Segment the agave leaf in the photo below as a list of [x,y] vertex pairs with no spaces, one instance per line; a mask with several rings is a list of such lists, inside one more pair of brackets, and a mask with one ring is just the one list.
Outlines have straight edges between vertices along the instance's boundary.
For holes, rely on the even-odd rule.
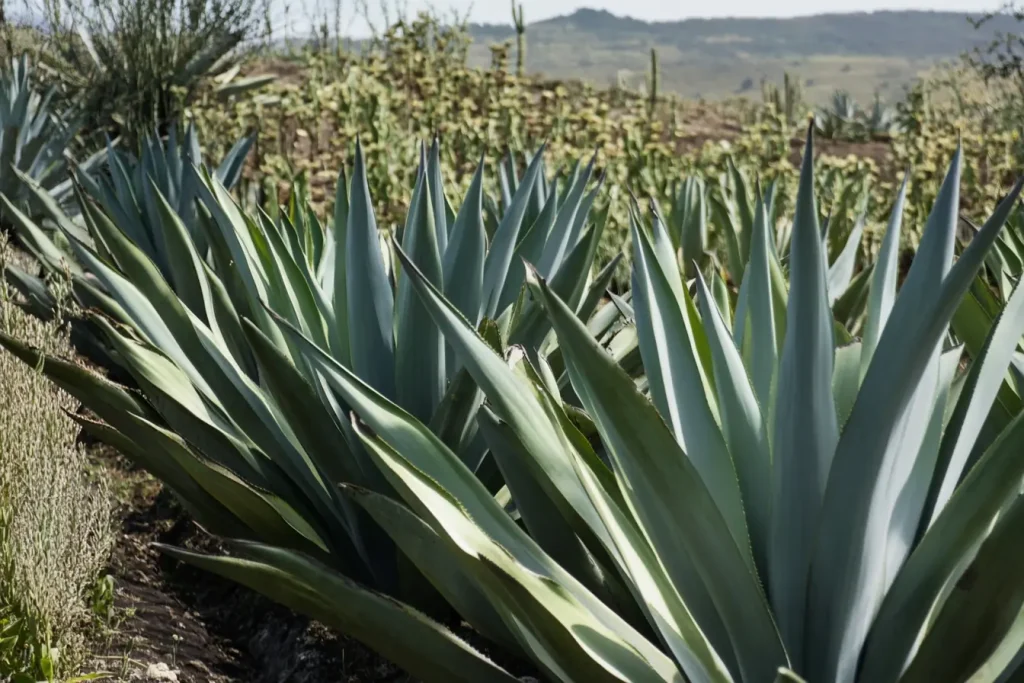
[[[149,444],[155,439],[150,426],[155,417],[150,409],[127,391],[104,378],[73,363],[47,356],[0,332],[0,344],[28,365],[42,368],[42,372],[63,390],[86,405],[115,429],[133,442]],[[146,448],[125,453],[139,457],[137,462],[165,482],[184,500],[194,501],[195,505],[205,513],[202,518],[212,525],[222,521],[222,528],[228,530],[241,528],[239,523],[230,524],[231,515],[223,506],[210,496],[170,458],[155,449]]]
[[[161,450],[164,457],[171,457],[185,471],[215,500],[221,503],[236,517],[247,525],[256,534],[272,543],[308,553],[327,557],[327,546],[312,526],[283,499],[268,491],[259,490],[241,479],[229,470],[215,463],[202,461],[188,448],[179,436],[154,425],[147,425],[154,436],[163,437],[149,440],[146,444]],[[343,562],[348,558],[338,558]]]
[[[552,284],[557,279],[564,278],[574,282],[573,287],[567,287],[566,302],[577,311],[577,315],[583,320],[587,321],[598,299],[593,299],[589,309],[582,304],[589,289],[596,284],[600,286],[599,292],[607,291],[608,284],[601,286],[600,281],[605,278],[609,283],[615,269],[609,270],[607,265],[591,279],[590,275],[597,255],[608,220],[609,213],[607,206],[583,233],[559,266],[552,278]],[[613,261],[620,260],[616,257]]]
[[534,192],[543,161],[544,145],[536,153],[506,209],[492,241],[485,261],[482,297],[482,315],[494,319],[497,314],[503,287],[524,220],[531,196]]
[[505,281],[502,288],[502,293],[497,310],[503,310],[516,301],[522,292],[525,275],[524,262],[534,262],[542,256],[552,230],[558,217],[558,196],[552,192],[548,197],[535,221],[531,225],[516,247],[515,254]]
[[269,464],[263,455],[251,452],[236,434],[233,425],[218,414],[210,410],[184,372],[157,349],[127,338],[101,317],[95,315],[90,319],[104,335],[122,363],[143,390],[147,398],[176,433],[189,434],[191,440],[213,460],[232,471],[242,475],[250,481],[265,488],[270,486],[266,468]]
[[995,524],[991,534],[982,544],[975,559],[958,580],[929,629],[914,657],[900,680],[907,683],[958,682],[968,679],[997,648],[1017,618],[1024,604],[1024,574],[1019,570],[1024,558],[1024,546],[1021,542],[1021,530],[1024,526],[1024,497],[1017,497]]
[[358,487],[344,486],[345,493],[359,504],[388,534],[456,611],[485,636],[514,651],[521,650],[494,607],[460,566],[437,533],[405,506],[389,498]]
[[992,653],[983,665],[969,678],[969,683],[1000,683],[1019,680],[1021,663],[1024,659],[1024,608],[1018,614],[1005,637]]
[[[493,498],[483,488],[470,471],[438,438],[404,411],[390,403],[383,397],[369,390],[367,385],[301,336],[298,331],[281,321],[283,328],[304,346],[308,358],[330,385],[356,413],[406,457],[414,458],[412,462],[426,474],[439,482],[471,512],[479,524],[484,524],[483,518],[495,503]],[[505,519],[512,523],[502,510],[501,524],[493,529],[484,527],[491,535],[508,533],[508,526],[503,523]],[[405,263],[406,272],[410,272],[411,263]]]
[[713,194],[709,198],[710,212],[713,226],[717,227],[723,235],[726,243],[726,264],[731,281],[736,285],[740,286],[744,278],[744,269],[747,261],[742,258],[737,231],[737,227],[734,223],[728,209],[718,197]]
[[333,485],[343,482],[356,484],[381,492],[388,492],[387,485],[374,465],[359,448],[350,443],[318,396],[314,388],[305,379],[287,356],[271,342],[269,337],[248,320],[243,320],[243,329],[247,340],[259,364],[261,375],[271,396],[293,430],[302,447],[308,452]]
[[[111,227],[105,231],[110,244],[117,252],[124,266],[145,290],[146,296],[131,283],[103,264],[86,249],[72,240],[78,255],[132,313],[133,321],[147,333],[147,340],[163,350],[187,375],[205,397],[223,406],[225,410],[265,452],[282,454],[281,463],[291,479],[300,485],[329,519],[332,515],[326,489],[305,453],[295,447],[281,429],[281,423],[245,374],[228,358],[207,329],[189,317],[187,311],[169,288],[154,265],[116,229]],[[173,334],[167,325],[174,325]],[[106,225],[100,220],[96,225]]]
[[209,286],[212,316],[209,322],[211,329],[237,365],[249,378],[255,381],[257,377],[255,362],[243,336],[240,316],[222,281],[205,262],[203,267]]
[[862,213],[857,219],[842,249],[828,270],[827,278],[828,282],[829,304],[834,304],[837,299],[844,294],[849,287],[855,270],[857,256],[865,226],[866,215]]
[[[129,222],[119,221],[118,225],[125,225],[127,230],[133,230],[132,241],[158,264],[163,272],[167,272],[166,256],[158,251],[153,227],[145,217],[135,189],[137,180],[142,180],[137,175],[134,179],[129,169],[129,162],[123,155],[112,153],[108,155],[108,169],[113,191],[113,196],[121,213]],[[140,193],[146,186],[139,181],[138,185]],[[137,170],[140,174],[143,168],[139,166]],[[108,202],[107,209],[111,209],[112,205]]]
[[678,197],[677,209],[680,214],[676,222],[678,229],[674,242],[678,245],[685,263],[698,262],[704,257],[708,239],[706,188],[702,179],[698,176],[689,176],[684,182]]
[[727,170],[732,184],[731,209],[738,219],[736,226],[737,241],[739,246],[740,263],[746,263],[749,259],[751,236],[755,219],[755,212],[750,203],[750,194],[746,179],[736,166],[733,160],[730,156],[727,160]]
[[[30,199],[38,204],[43,215],[51,219],[58,228],[64,232],[74,235],[80,239],[89,239],[82,229],[69,217],[59,205],[54,195],[49,191],[41,186],[35,179],[16,168],[11,168],[14,173],[28,191],[30,195]],[[69,267],[74,268],[74,264],[69,264]]]
[[[200,255],[196,250],[187,228],[161,192],[155,182],[150,180],[152,191],[155,197],[161,220],[161,234],[164,249],[167,254],[174,291],[186,306],[203,321],[212,324],[216,316],[211,310],[211,296],[208,282]],[[89,206],[84,197],[79,202],[84,206]]]
[[[267,243],[274,265],[271,269],[284,275],[283,282],[289,303],[302,327],[307,328],[309,332],[319,343],[333,347],[340,345],[340,341],[335,338],[338,330],[334,317],[334,310],[327,296],[318,284],[311,264],[308,258],[310,252],[308,248],[293,255],[288,253],[277,231],[268,228],[264,232],[268,238]],[[317,222],[307,225],[309,232],[323,237],[323,229]],[[266,214],[260,212],[265,224]]]
[[[511,478],[505,480],[514,497],[519,490],[534,497],[543,496],[566,524],[563,534],[574,532],[579,539],[565,544],[556,537],[557,529],[538,531],[534,538],[546,540],[545,550],[574,576],[634,626],[642,622],[643,617],[637,608],[635,599],[613,570],[616,560],[605,553],[613,550],[607,545],[608,530],[602,526],[587,526],[598,521],[593,515],[583,519],[567,502],[561,491],[548,480],[545,469],[525,446],[523,441],[511,426],[503,423],[500,434],[491,434],[501,438],[503,451],[493,450],[494,462]],[[593,474],[608,490],[617,492],[613,475],[569,418],[558,397],[557,382],[550,367],[542,358],[538,358],[539,370],[530,364],[519,347],[509,352],[509,363],[513,370],[532,391],[551,424],[560,428],[562,453],[575,453],[592,468]],[[531,529],[544,524],[556,524],[550,519],[543,521],[549,511],[534,511]],[[485,427],[481,424],[481,433],[486,437]]]
[[742,352],[748,351],[747,356],[752,348],[749,337],[750,333],[747,330],[747,322],[749,318],[749,313],[752,284],[744,271],[744,281],[738,288],[732,328],[734,343]]
[[514,161],[510,148],[506,155],[498,165],[498,177],[500,193],[500,207],[503,212],[507,210],[511,203],[512,194],[517,190],[518,183],[518,179]]
[[333,220],[333,253],[325,254],[324,263],[329,272],[324,273],[323,285],[330,293],[336,330],[332,338],[337,345],[332,351],[336,358],[345,365],[351,364],[351,346],[349,322],[347,283],[349,204],[349,185],[344,166],[341,167],[336,187]]
[[925,423],[924,434],[917,456],[913,458],[906,457],[908,471],[901,475],[895,474],[889,479],[895,498],[888,532],[885,587],[888,587],[912,548],[933,477],[945,420],[950,392],[963,350],[957,347],[942,354],[935,374],[934,401],[929,414],[920,415],[920,420]]
[[448,204],[444,190],[441,168],[439,139],[435,136],[429,151],[425,170],[430,199],[430,205],[433,211],[433,222],[436,237],[435,242],[439,255],[445,255],[448,245],[449,232],[451,228],[448,224],[446,209]]
[[833,391],[839,427],[842,428],[848,418],[860,387],[860,362],[862,351],[862,342],[853,342],[836,348],[835,364],[832,382]]
[[[766,420],[770,418],[772,389],[778,369],[778,353],[777,340],[783,331],[776,329],[775,304],[772,294],[770,264],[772,253],[766,208],[763,202],[759,201],[751,241],[750,264],[744,279],[744,285],[747,289],[747,312],[742,335],[745,362],[750,374],[757,399]],[[762,485],[761,490],[768,489]]]
[[[595,322],[597,307],[602,304],[602,298],[606,294],[617,269],[623,258],[621,251],[599,271],[595,275],[592,281],[586,290],[576,313],[580,319],[590,323]],[[612,302],[604,302],[609,308],[609,313],[617,310]],[[604,330],[598,328],[591,331],[599,336]]]
[[[695,352],[696,342],[690,333],[697,325],[687,326],[688,312],[681,307],[683,298],[690,299],[687,292],[676,298],[669,281],[673,275],[659,267],[652,247],[646,236],[633,224],[634,254],[634,300],[640,346],[653,401],[669,424],[680,446],[692,461],[729,525],[734,541],[751,563],[749,540],[735,467],[705,391],[700,362]],[[680,274],[673,264],[674,276]]]
[[697,282],[702,315],[711,345],[714,363],[716,386],[722,418],[722,429],[735,465],[744,504],[753,554],[759,575],[763,576],[767,570],[768,521],[770,517],[770,490],[764,483],[770,481],[771,455],[765,419],[739,353],[732,342],[728,329],[717,308],[711,300],[712,296],[698,271]]
[[[165,310],[174,325],[188,314],[158,273],[158,268],[125,238],[122,243],[125,248],[126,262],[132,270],[137,266],[140,284],[147,289],[143,292],[131,281],[103,262],[83,245],[71,238],[70,243],[77,258],[100,282],[105,290],[129,317],[136,332],[150,343],[162,349],[184,369],[195,371],[192,363],[161,314]],[[197,386],[212,394],[205,381],[197,377]],[[155,307],[160,305],[162,312]],[[181,311],[174,311],[176,307]]]
[[[252,240],[258,233],[250,228],[250,219],[244,215],[223,186],[214,178],[203,176],[203,172],[193,166],[190,171],[197,185],[203,208],[209,212],[210,219],[206,225],[206,233],[217,255],[221,274],[228,270],[237,278],[238,289],[232,291],[232,301],[244,300],[248,306],[248,313],[260,324],[261,328],[272,332],[274,328],[270,324],[260,302],[269,302],[271,298],[268,279],[261,266],[261,261]],[[224,283],[229,289],[234,284]]]
[[3,273],[6,283],[13,287],[24,301],[24,305],[31,314],[43,320],[51,320],[57,303],[56,297],[52,294],[43,278],[30,275],[14,265],[7,264]]
[[981,351],[974,359],[963,391],[944,434],[936,468],[937,481],[929,495],[923,523],[927,525],[941,511],[965,473],[968,458],[1003,385],[1007,367],[1011,361],[1024,331],[1024,287],[1018,284],[992,327]]
[[865,374],[895,301],[898,274],[900,236],[902,224],[902,218],[906,197],[909,174],[905,174],[904,179],[891,212],[888,224],[872,277],[863,338],[863,351],[861,357],[861,376]]
[[781,355],[785,337],[784,333],[787,328],[787,310],[789,286],[781,265],[778,254],[773,245],[770,255],[769,265],[771,275],[773,306],[775,318],[776,344],[777,353]]
[[[287,441],[249,380],[224,354],[224,349],[204,336],[212,334],[190,316],[188,312],[170,289],[155,265],[119,231],[105,220],[98,220],[93,224],[103,230],[103,234],[132,281],[127,280],[94,257],[88,250],[73,240],[72,245],[81,260],[89,265],[89,270],[98,275],[107,288],[130,313],[135,327],[144,333],[148,341],[161,349],[185,371],[189,378],[206,397],[224,405],[227,410],[267,452],[276,452]],[[306,473],[305,469],[300,466],[297,472]]]
[[368,187],[362,146],[357,143],[348,217],[345,266],[349,338],[352,368],[378,390],[388,396],[395,396],[394,298],[378,241],[378,231]]
[[290,253],[279,232],[273,228],[269,217],[261,211],[258,215],[263,229],[250,229],[250,239],[257,252],[267,276],[269,298],[267,302],[277,311],[295,322],[321,345],[328,346],[328,331],[334,328],[330,310],[317,287],[302,250],[297,250],[294,255]]
[[780,667],[774,681],[777,683],[806,683],[806,681],[791,670],[784,667]]
[[[233,515],[254,531],[311,551],[324,546],[317,535],[301,517],[284,501],[271,494],[257,491],[246,484],[229,471],[211,462],[200,461],[179,436],[155,424],[147,415],[148,411],[134,404],[130,395],[101,378],[74,365],[48,358],[43,364],[44,371],[63,388],[81,400],[134,443],[146,443],[146,449],[133,452],[144,466],[165,481],[185,500],[189,501],[213,527],[222,531],[238,529],[229,518]],[[0,341],[10,350],[27,362],[38,362],[42,357],[13,340],[0,337]]]
[[[444,345],[440,332],[412,289],[406,276],[399,281],[395,326],[396,337],[395,370],[396,393],[398,401],[422,422],[428,422],[443,398],[446,383]],[[436,237],[435,220],[427,174],[429,170],[425,162],[421,167],[403,237],[404,247],[418,267],[436,287],[443,288],[443,275]]]
[[162,551],[173,557],[238,582],[294,609],[355,636],[420,679],[472,683],[483,680],[514,683],[517,679],[481,655],[441,625],[400,602],[362,587],[350,580],[294,552],[250,543],[237,545],[252,559],[208,556],[160,545]]
[[434,529],[448,538],[452,547],[466,556],[464,563],[525,647],[544,668],[563,680],[579,675],[595,681],[622,680],[611,672],[621,672],[634,681],[680,681],[675,665],[578,584],[515,527],[519,539],[506,538],[513,543],[501,543],[486,533],[486,520],[473,515],[440,483],[427,476],[379,438],[361,431],[364,441],[403,496]]
[[18,229],[18,236],[22,243],[29,248],[47,270],[60,270],[66,267],[74,274],[80,274],[81,270],[76,261],[71,259],[60,250],[37,224],[15,206],[6,195],[0,194],[4,217],[14,222]]
[[[253,133],[238,140],[227,153],[215,171],[215,175],[221,183],[228,188],[234,187],[240,179],[248,153],[256,141],[257,135]],[[249,87],[258,87],[264,83],[254,84],[258,82],[249,78],[245,84]],[[169,156],[175,160],[179,158],[176,153]]]
[[733,316],[730,295],[727,284],[717,268],[712,268],[710,287],[712,295],[718,308],[723,321],[731,332]]
[[[115,448],[138,466],[158,477],[163,485],[176,496],[178,500],[198,524],[212,533],[233,538],[250,538],[253,534],[250,528],[237,518],[225,507],[200,487],[173,459],[168,457],[159,449],[141,446],[125,434],[106,423],[92,420],[78,414],[69,413],[69,417],[81,426],[87,434]],[[129,426],[129,430],[146,437],[148,445],[153,434],[145,429],[133,430]],[[140,421],[139,425],[147,424]]]
[[843,293],[833,304],[832,308],[835,319],[851,331],[857,331],[861,329],[869,294],[875,264],[867,264],[852,280],[847,288]]
[[531,536],[552,558],[573,575],[587,583],[587,578],[593,574],[593,558],[562,513],[558,505],[538,482],[529,465],[531,457],[526,448],[508,425],[501,422],[493,412],[486,408],[480,413],[480,426],[481,432],[496,462],[524,524]]
[[[451,496],[489,536],[526,563],[530,570],[549,576],[568,588],[574,599],[580,600],[604,623],[615,623],[617,631],[648,659],[659,662],[660,667],[666,667],[666,661],[660,653],[625,624],[599,600],[549,558],[516,525],[467,467],[428,430],[310,343],[284,321],[279,319],[285,330],[305,346],[318,370],[347,403],[383,438],[405,457],[411,458],[412,469],[403,468],[430,485],[443,487],[444,498]],[[399,249],[398,253],[403,259],[403,272],[421,287],[431,287]],[[383,456],[394,453],[378,440],[364,436],[364,441],[381,463]],[[416,508],[419,515],[429,522],[435,510],[427,505]],[[507,372],[507,366],[487,348],[485,352]],[[390,476],[393,486],[405,480]],[[413,502],[400,488],[407,502]]]
[[[529,385],[515,378],[508,366],[496,356],[488,343],[482,340],[436,291],[400,249],[396,249],[405,273],[409,276],[424,302],[452,345],[459,352],[465,367],[490,399],[501,419],[511,424],[527,450],[534,457],[529,466],[538,468],[545,474],[538,477],[538,481],[549,485],[548,496],[558,503],[563,514],[592,551],[604,543],[591,537],[606,533],[596,516],[570,464],[565,461],[564,452],[572,446],[564,441],[564,432],[556,428],[552,420],[556,418]],[[617,588],[605,579],[589,583],[596,590],[615,593]],[[592,565],[588,574],[594,574]]]
[[[532,278],[531,287],[546,306],[563,349],[572,384],[601,433],[602,441],[612,458],[621,489],[635,519],[644,530],[684,600],[689,600],[692,583],[680,579],[692,575],[682,565],[695,567],[730,637],[724,644],[711,638],[716,650],[733,649],[741,677],[755,679],[769,676],[787,659],[749,557],[737,544],[721,541],[731,535],[723,513],[715,503],[711,492],[652,405],[636,391],[635,385],[607,353],[601,349],[562,301],[558,300],[544,282]],[[695,612],[703,628],[700,612]]]
[[[444,254],[445,295],[472,324],[478,324],[481,307],[486,239],[483,217],[483,182],[484,164],[481,158],[451,231],[450,242]],[[448,371],[451,376],[457,369],[454,362],[454,354],[450,354],[446,361]]]
[[558,215],[547,240],[538,263],[538,268],[547,277],[552,277],[566,256],[576,245],[571,243],[572,229],[581,206],[586,188],[592,176],[596,158],[596,154],[571,185],[566,197],[559,207]]
[[[483,396],[468,373],[464,368],[459,370],[449,384],[441,403],[431,418],[430,424],[431,430],[450,448],[461,455],[468,455],[467,447],[475,427],[476,418],[483,401]],[[474,472],[479,466],[480,462],[472,462],[463,460]]]
[[599,535],[605,532],[571,465],[565,458],[565,450],[570,447],[564,440],[564,432],[556,428],[542,403],[529,385],[515,375],[511,369],[418,272],[402,251],[397,250],[405,269],[435,321],[460,356],[464,365],[487,397],[496,415],[511,426],[526,449],[545,473],[545,477],[538,477],[538,482],[548,482],[564,501],[563,515],[580,518],[572,524],[579,535],[590,529]]
[[574,247],[579,241],[586,227],[590,213],[598,195],[603,187],[606,176],[603,172],[599,177],[595,186],[584,198],[576,214],[570,236],[567,244],[569,248]]
[[692,614],[665,572],[657,557],[621,502],[617,501],[595,477],[593,472],[580,458],[573,458],[578,473],[617,547],[610,555],[622,557],[624,563],[620,568],[630,579],[637,596],[637,601],[645,611],[648,619],[665,641],[690,681],[733,681],[727,667],[700,629]]
[[829,307],[824,260],[819,233],[813,174],[813,137],[809,129],[804,156],[790,246],[791,273],[785,340],[780,360],[773,417],[770,539],[768,547],[768,589],[783,639],[799,670],[803,666],[805,633],[810,633],[805,624],[807,579],[822,499],[839,433],[832,387],[835,342],[832,313]]
[[[559,267],[552,281],[552,286],[566,301],[571,301],[575,296],[577,304],[582,292],[581,284],[585,283],[595,254],[599,236],[597,229],[592,227]],[[514,327],[510,332],[509,343],[523,346],[527,350],[531,357],[535,357],[535,350],[539,350],[551,329],[550,323],[539,303],[531,300],[526,303]],[[519,265],[525,267],[525,262]]]
[[[967,294],[962,301],[955,314],[951,325],[956,337],[963,341],[969,356],[973,358],[980,357],[984,349],[984,345],[1002,309],[1002,305],[984,278],[980,274],[972,284]],[[1010,375],[1000,388],[988,418],[997,432],[1008,424],[1016,413],[1022,409],[1019,353],[1015,353],[1013,362],[1010,369]],[[991,441],[990,430],[985,428],[979,436],[974,450],[969,459],[970,463]],[[1009,294],[1002,301],[1008,300]]]
[[833,459],[811,574],[808,626],[822,646],[809,653],[808,671],[812,678],[824,678],[842,683],[852,680],[870,620],[882,598],[882,574],[863,569],[881,566],[893,501],[886,477],[899,453],[892,447],[931,358],[931,349],[937,349],[954,311],[976,275],[1020,191],[1019,182],[951,269],[952,241],[956,226],[956,187],[959,177],[959,153],[939,195],[914,264],[882,335]]

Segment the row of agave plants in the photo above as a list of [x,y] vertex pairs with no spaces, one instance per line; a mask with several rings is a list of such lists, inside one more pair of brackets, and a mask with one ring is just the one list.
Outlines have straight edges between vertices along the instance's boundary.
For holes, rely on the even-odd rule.
[[[230,555],[212,556],[166,547],[166,553],[238,581],[362,640],[424,681],[514,681],[522,661],[543,678],[560,681],[998,681],[1018,674],[1023,637],[1024,424],[1020,395],[1024,294],[1016,285],[1024,255],[1019,223],[1004,232],[1022,187],[1016,185],[956,257],[961,156],[955,156],[910,269],[900,283],[901,190],[876,261],[857,264],[863,220],[839,230],[821,216],[814,192],[813,142],[808,138],[794,216],[778,219],[771,190],[747,192],[738,173],[727,206],[709,206],[698,178],[685,182],[669,213],[631,201],[632,288],[624,296],[607,292],[617,262],[594,264],[607,213],[591,210],[604,186],[592,160],[551,175],[541,148],[524,165],[498,164],[500,197],[484,194],[482,161],[462,202],[448,199],[436,143],[423,150],[406,222],[390,235],[376,225],[361,149],[338,181],[334,216],[324,225],[298,198],[274,211],[245,207],[230,194],[248,143],[243,140],[216,169],[200,164],[195,131],[145,143],[137,156],[111,148],[102,174],[74,170],[69,201],[62,203],[25,173],[17,174],[23,200],[0,196],[4,213],[43,275],[10,270],[5,275],[41,316],[59,303],[51,284],[68,276],[88,347],[127,376],[131,387],[0,334],[0,345],[43,372],[92,411],[74,419],[159,477],[203,528],[232,542]],[[708,224],[723,236],[723,249],[708,250]],[[466,644],[466,627],[492,656]]]

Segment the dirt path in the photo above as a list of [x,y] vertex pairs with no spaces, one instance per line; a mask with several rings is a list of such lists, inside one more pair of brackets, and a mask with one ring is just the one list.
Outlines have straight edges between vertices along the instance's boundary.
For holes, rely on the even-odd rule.
[[125,468],[120,471],[131,490],[111,568],[115,581],[114,620],[100,637],[88,671],[105,671],[118,681],[169,681],[173,683],[384,683],[412,683],[405,674],[358,643],[342,637],[240,586],[167,558],[150,545],[156,541],[199,550],[216,550],[216,542],[203,534],[185,515],[172,497],[147,475],[130,471],[120,459],[103,457],[116,463],[105,467]]

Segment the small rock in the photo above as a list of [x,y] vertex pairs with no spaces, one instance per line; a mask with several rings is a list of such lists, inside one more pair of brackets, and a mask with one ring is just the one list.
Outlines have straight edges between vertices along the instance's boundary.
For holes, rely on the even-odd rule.
[[178,671],[170,669],[166,663],[157,663],[155,664],[150,664],[146,672],[146,679],[156,681],[166,681],[170,683],[178,683]]

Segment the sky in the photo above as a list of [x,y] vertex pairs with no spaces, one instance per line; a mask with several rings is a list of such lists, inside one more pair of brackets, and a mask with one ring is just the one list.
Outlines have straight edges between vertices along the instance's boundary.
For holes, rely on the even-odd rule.
[[[1003,0],[771,0],[715,0],[713,7],[677,0],[520,0],[528,23],[570,13],[581,7],[607,10],[616,14],[652,21],[666,21],[702,17],[787,17],[822,13],[904,9],[976,12],[993,10],[1004,4]],[[442,12],[453,9],[463,15],[468,11],[471,22],[510,24],[510,0],[341,0],[343,23],[349,27],[345,33],[354,36],[366,35],[367,25],[356,7],[367,6],[373,23],[383,23],[383,13],[379,8],[382,1],[391,6],[404,5],[410,14],[431,7]],[[290,3],[295,24],[305,23],[297,17],[298,13],[322,15],[327,7],[332,17],[335,0],[276,0],[279,9]]]

